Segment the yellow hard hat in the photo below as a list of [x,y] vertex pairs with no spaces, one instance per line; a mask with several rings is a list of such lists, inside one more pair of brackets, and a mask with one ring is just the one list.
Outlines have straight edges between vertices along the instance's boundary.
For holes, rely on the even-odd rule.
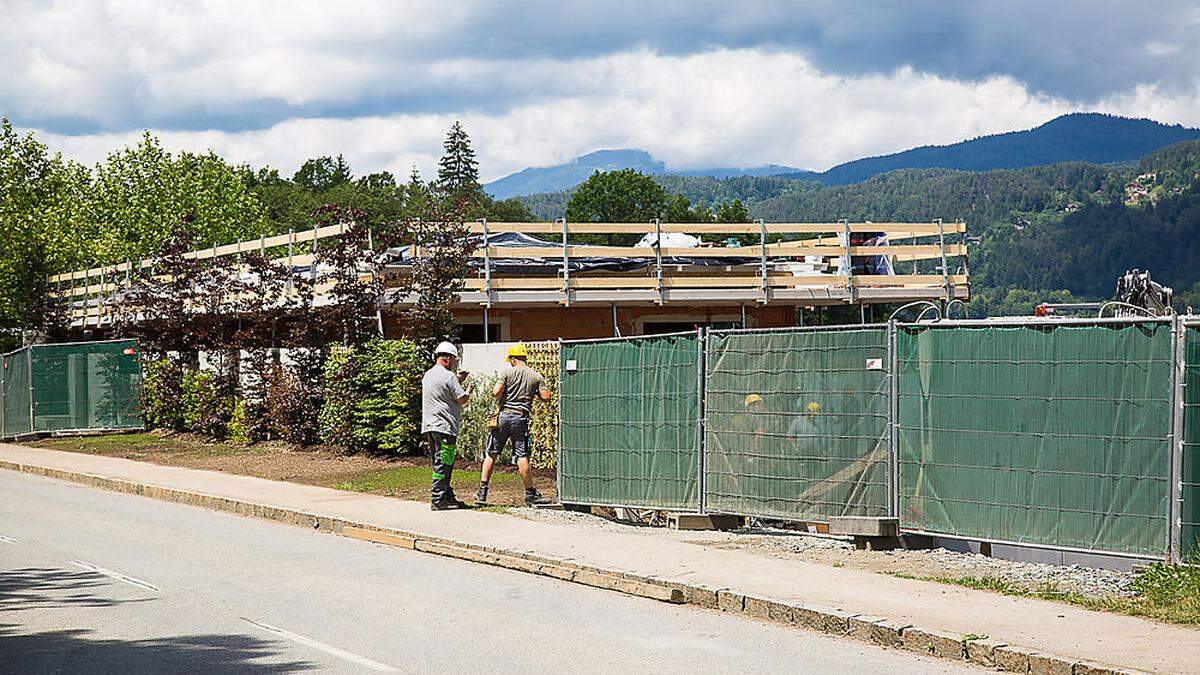
[[763,400],[761,396],[757,394],[750,394],[745,397],[744,402],[744,407],[748,407],[754,403],[762,403]]
[[806,408],[807,412],[812,413],[820,413],[821,407],[819,403],[815,401],[812,401],[807,404]]
[[507,351],[507,357],[513,357],[526,358],[529,356],[526,348],[522,342],[520,342],[510,347]]

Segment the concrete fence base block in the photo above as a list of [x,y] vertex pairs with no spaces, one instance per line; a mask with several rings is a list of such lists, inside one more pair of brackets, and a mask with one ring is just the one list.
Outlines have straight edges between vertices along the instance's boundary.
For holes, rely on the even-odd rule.
[[743,518],[739,516],[716,514],[682,513],[668,513],[667,518],[668,528],[680,530],[699,530],[703,531],[716,530],[724,531],[735,529],[742,526]]

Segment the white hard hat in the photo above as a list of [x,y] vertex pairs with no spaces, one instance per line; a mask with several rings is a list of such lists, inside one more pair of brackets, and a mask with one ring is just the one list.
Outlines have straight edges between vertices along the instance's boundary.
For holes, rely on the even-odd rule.
[[447,341],[442,341],[436,348],[433,355],[435,359],[440,355],[449,355],[458,358],[459,356],[457,348],[451,343]]

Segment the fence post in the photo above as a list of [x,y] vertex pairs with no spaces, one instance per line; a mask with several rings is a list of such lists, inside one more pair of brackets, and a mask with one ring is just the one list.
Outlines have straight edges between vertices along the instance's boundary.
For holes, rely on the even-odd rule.
[[29,408],[30,414],[29,429],[29,433],[33,432],[35,428],[34,381],[32,359],[33,346],[31,345],[27,350],[27,367],[28,365],[27,375],[29,379]]
[[652,220],[655,228],[655,243],[656,269],[656,281],[658,293],[658,297],[657,304],[662,305],[665,301],[665,291],[663,282],[662,241],[662,231],[660,219],[656,218]]
[[701,326],[698,331],[697,384],[698,390],[698,479],[697,483],[699,510],[701,514],[706,513],[707,503],[705,494],[706,452],[706,380],[708,345],[708,330]]
[[1175,316],[1172,322],[1172,406],[1168,477],[1167,536],[1169,560],[1175,563],[1181,562],[1182,556],[1181,523],[1182,505],[1182,468],[1184,433],[1186,357],[1186,326],[1181,317]]
[[557,437],[556,460],[556,490],[559,503],[563,503],[562,490],[563,424],[562,407],[565,367],[563,356],[563,340],[560,336],[557,341],[558,353],[558,375],[556,396],[557,410]]
[[560,221],[561,225],[562,258],[563,274],[563,284],[564,306],[570,307],[570,277],[569,258],[568,235],[568,227],[565,215]]
[[7,387],[8,360],[7,355],[0,355],[0,438],[7,438],[6,427],[7,423],[6,419]]
[[899,492],[898,429],[899,429],[897,332],[895,318],[890,318],[887,323],[888,361],[888,437],[889,499],[888,503],[889,517],[899,518]]
[[946,248],[943,220],[939,218],[935,220],[938,229],[938,239],[940,250],[940,257],[946,295],[945,302],[948,303],[954,299],[952,280],[948,263]]
[[758,219],[757,223],[759,227],[760,241],[760,276],[762,296],[761,302],[766,305],[769,301],[769,285],[767,255],[767,229],[763,219]]

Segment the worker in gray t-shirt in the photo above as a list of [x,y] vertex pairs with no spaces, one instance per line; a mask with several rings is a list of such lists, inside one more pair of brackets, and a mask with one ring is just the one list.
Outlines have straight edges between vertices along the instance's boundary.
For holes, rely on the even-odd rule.
[[421,431],[423,440],[431,456],[432,465],[431,508],[435,510],[466,508],[456,497],[451,486],[451,481],[456,451],[456,440],[461,422],[462,406],[470,397],[472,388],[463,389],[463,384],[469,374],[465,371],[456,373],[458,354],[456,347],[448,342],[441,342],[434,352],[435,363],[422,377],[422,416]]
[[499,410],[495,425],[491,430],[482,469],[480,488],[474,497],[478,503],[487,502],[488,483],[497,458],[511,438],[514,457],[525,488],[525,501],[528,506],[547,503],[546,499],[534,488],[529,466],[531,451],[528,430],[533,401],[536,397],[548,402],[550,393],[542,376],[527,365],[528,352],[522,342],[508,349],[507,360],[510,366],[502,371],[493,392]]

